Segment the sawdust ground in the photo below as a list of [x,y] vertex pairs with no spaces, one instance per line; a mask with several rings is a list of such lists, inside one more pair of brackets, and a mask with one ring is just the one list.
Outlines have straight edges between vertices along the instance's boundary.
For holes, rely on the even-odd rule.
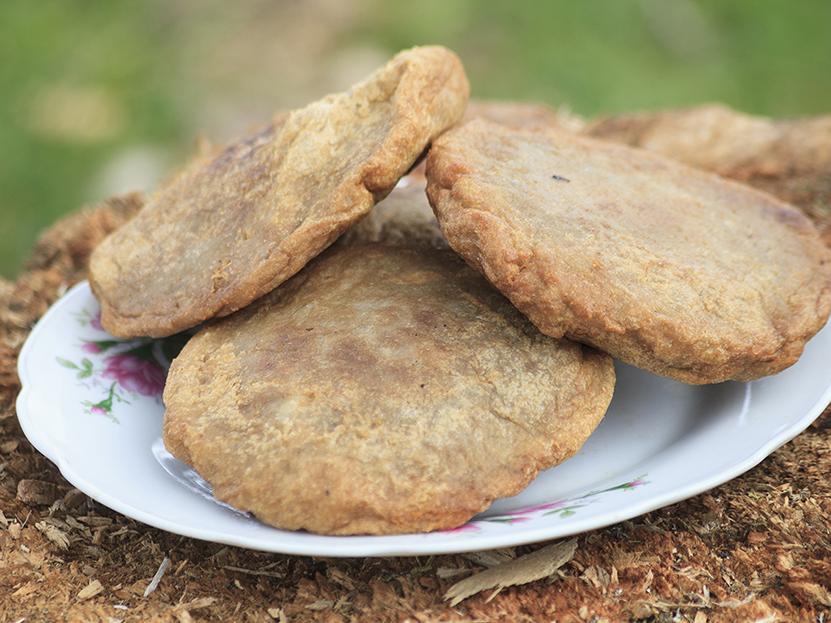
[[[72,215],[49,230],[35,247],[27,270],[15,283],[0,280],[0,511],[0,620],[7,621],[176,621],[205,620],[276,621],[525,620],[590,621],[642,619],[661,621],[816,621],[831,618],[831,418],[826,413],[811,428],[745,475],[706,494],[618,525],[579,536],[575,558],[549,579],[504,590],[489,603],[485,592],[451,608],[441,598],[448,587],[480,566],[465,556],[342,560],[266,554],[192,540],[149,528],[111,511],[70,488],[52,465],[29,445],[18,426],[13,404],[18,388],[15,366],[16,353],[34,322],[69,285],[83,278],[90,249],[136,209],[129,199]],[[171,562],[156,591],[144,598],[143,593],[166,555]],[[520,555],[541,546],[515,548]]]

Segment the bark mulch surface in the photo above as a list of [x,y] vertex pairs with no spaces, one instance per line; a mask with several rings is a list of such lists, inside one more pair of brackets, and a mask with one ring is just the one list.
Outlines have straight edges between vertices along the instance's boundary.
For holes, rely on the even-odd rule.
[[[46,232],[34,249],[27,269],[16,282],[0,281],[0,621],[307,621],[494,620],[517,621],[822,621],[831,620],[831,420],[826,413],[812,427],[748,473],[709,493],[621,524],[579,536],[575,556],[549,578],[506,589],[488,601],[492,591],[482,592],[453,607],[442,596],[453,583],[484,568],[482,557],[457,555],[433,557],[347,560],[273,555],[197,541],[149,528],[105,508],[71,487],[52,464],[27,443],[15,418],[14,401],[19,388],[15,369],[17,352],[33,324],[68,287],[83,278],[90,249],[136,209],[129,197],[71,215]],[[156,590],[144,597],[149,583],[166,556],[170,562]],[[539,549],[543,544],[517,548],[502,555],[524,554]]]

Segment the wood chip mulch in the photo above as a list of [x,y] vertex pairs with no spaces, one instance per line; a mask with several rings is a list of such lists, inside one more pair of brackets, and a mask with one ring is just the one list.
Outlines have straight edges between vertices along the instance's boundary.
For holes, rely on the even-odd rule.
[[[69,216],[45,233],[34,249],[26,271],[14,282],[0,280],[0,621],[368,621],[626,621],[831,621],[831,418],[826,412],[811,428],[748,473],[709,493],[621,524],[579,536],[574,557],[544,579],[502,589],[496,596],[486,590],[451,607],[443,596],[453,584],[485,568],[489,557],[460,555],[389,559],[324,559],[267,554],[193,540],[146,527],[95,503],[63,480],[57,469],[26,442],[15,417],[14,402],[19,387],[15,369],[17,352],[33,324],[68,287],[83,278],[90,249],[134,212],[138,201],[128,196]],[[504,552],[506,559],[538,550],[544,543]]]

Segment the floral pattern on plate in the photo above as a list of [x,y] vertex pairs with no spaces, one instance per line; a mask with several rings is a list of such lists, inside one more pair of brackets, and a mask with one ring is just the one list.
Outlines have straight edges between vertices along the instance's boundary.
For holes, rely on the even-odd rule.
[[150,397],[161,402],[167,370],[172,360],[184,345],[188,336],[181,334],[158,340],[147,339],[125,340],[114,339],[105,332],[101,325],[99,309],[85,308],[74,316],[85,333],[80,338],[76,352],[65,357],[56,357],[57,363],[74,373],[77,383],[90,390],[93,396],[81,403],[89,414],[103,416],[117,423],[116,413],[118,404],[129,404],[131,399],[141,396]]
[[645,474],[628,481],[614,486],[592,491],[582,495],[524,507],[505,513],[471,521],[447,532],[474,532],[479,530],[482,523],[492,523],[515,524],[525,522],[535,518],[550,516],[556,516],[562,519],[572,516],[580,509],[594,502],[598,496],[615,491],[631,491],[649,483]]
[[[20,427],[34,446],[56,464],[69,482],[97,501],[136,520],[174,533],[219,543],[287,554],[354,557],[444,554],[491,549],[566,537],[619,522],[679,501],[723,483],[749,469],[810,424],[831,400],[831,368],[826,364],[831,346],[831,326],[826,327],[808,344],[800,361],[781,373],[749,383],[726,383],[709,386],[687,386],[618,363],[618,383],[609,411],[583,448],[567,461],[542,473],[523,491],[509,499],[496,500],[488,513],[454,531],[404,535],[337,537],[275,529],[214,502],[208,491],[194,491],[164,469],[151,449],[162,437],[163,405],[159,398],[158,367],[164,372],[176,344],[187,336],[165,340],[115,340],[100,328],[97,302],[86,282],[71,289],[35,326],[22,348],[17,367],[22,387],[16,403]],[[116,427],[104,417],[108,413],[121,421]],[[152,355],[148,366],[136,361]],[[57,355],[70,365],[56,364]],[[152,343],[152,348],[131,352]],[[107,360],[117,354],[130,356]]]

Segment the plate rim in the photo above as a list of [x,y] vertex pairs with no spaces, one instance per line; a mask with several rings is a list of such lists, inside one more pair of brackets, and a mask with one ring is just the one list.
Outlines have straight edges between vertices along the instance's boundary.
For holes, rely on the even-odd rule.
[[[515,546],[567,537],[606,527],[688,499],[728,482],[756,466],[776,450],[805,430],[825,409],[831,401],[831,382],[824,390],[817,401],[799,418],[778,432],[755,450],[728,467],[673,490],[655,494],[639,502],[572,520],[564,530],[555,524],[491,534],[471,535],[467,538],[438,544],[429,540],[398,545],[386,539],[392,536],[422,536],[418,534],[350,537],[346,536],[314,535],[320,538],[332,539],[331,545],[324,548],[302,540],[280,539],[267,543],[256,537],[228,537],[212,530],[188,526],[165,519],[121,501],[96,486],[74,470],[62,454],[59,444],[37,433],[30,412],[30,401],[36,386],[26,364],[45,325],[68,304],[77,291],[87,289],[92,293],[87,281],[81,281],[67,290],[33,326],[19,353],[17,367],[21,388],[16,400],[17,417],[25,436],[35,448],[56,465],[62,476],[73,486],[110,509],[149,526],[179,535],[210,542],[281,554],[345,558],[360,557],[387,557],[452,554]],[[349,542],[355,538],[363,539],[361,543]],[[375,543],[366,541],[373,538],[381,539]]]

